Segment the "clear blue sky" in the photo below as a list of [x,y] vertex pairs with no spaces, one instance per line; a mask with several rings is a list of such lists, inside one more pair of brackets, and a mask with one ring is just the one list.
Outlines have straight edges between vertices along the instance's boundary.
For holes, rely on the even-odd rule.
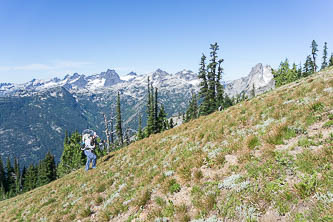
[[87,0],[59,0],[55,1],[47,0],[34,1],[0,0],[0,82],[8,82],[23,83],[33,78],[44,79],[60,77],[77,72],[85,74],[92,74],[104,71],[108,68],[114,69],[120,74],[125,74],[131,71],[135,71],[140,74],[150,72],[158,68],[174,73],[183,69],[190,69],[197,72],[202,52],[209,54],[209,44],[217,41],[220,46],[219,55],[224,58],[225,80],[233,79],[246,75],[255,64],[259,62],[277,67],[281,60],[287,57],[296,63],[303,62],[310,49],[310,42],[315,38],[321,52],[324,41],[328,41],[329,53],[333,52],[333,0],[281,0],[277,1],[259,0],[160,0],[147,1],[143,0],[130,1],[126,0],[93,1]]

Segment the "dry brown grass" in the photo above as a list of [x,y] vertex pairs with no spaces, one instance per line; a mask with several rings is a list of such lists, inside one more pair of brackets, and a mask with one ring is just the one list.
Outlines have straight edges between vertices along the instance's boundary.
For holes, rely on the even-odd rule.
[[[333,168],[331,147],[333,142],[328,138],[315,138],[322,141],[322,149],[316,155],[300,156],[294,156],[299,160],[290,163],[278,155],[276,149],[277,144],[289,143],[290,135],[297,136],[288,131],[290,127],[305,129],[319,121],[325,121],[333,107],[333,95],[325,89],[333,86],[333,70],[329,69],[326,73],[320,73],[238,104],[222,112],[216,112],[209,116],[205,116],[175,128],[134,143],[99,160],[96,170],[85,172],[83,168],[47,185],[5,201],[0,201],[0,216],[5,221],[36,221],[45,217],[47,221],[74,221],[80,218],[84,221],[108,221],[114,218],[128,217],[151,221],[159,217],[167,217],[172,221],[189,221],[199,215],[225,217],[223,209],[228,209],[227,219],[237,221],[246,219],[240,217],[236,207],[245,207],[251,203],[263,216],[269,207],[282,212],[288,209],[281,201],[286,197],[279,190],[296,194],[290,181],[298,181],[305,172],[298,172],[295,163],[299,164],[299,169],[306,169],[307,164],[311,165],[323,175],[320,181],[320,192],[326,192],[329,188],[329,179],[326,175],[331,175],[329,169]],[[242,175],[242,181],[249,181],[250,187],[240,191],[218,189],[218,184],[233,173]],[[181,194],[191,196],[188,205],[177,205],[170,202],[178,193],[171,194],[169,188],[171,179],[175,179],[181,188],[181,193],[187,189],[192,190],[192,194]],[[332,211],[332,207],[327,207],[318,212],[318,207],[309,205],[306,212],[315,212],[311,215],[324,215]],[[299,213],[297,206],[298,197],[295,197],[295,203],[286,201],[291,215]],[[166,203],[158,206],[154,198],[157,193]],[[236,164],[231,164],[226,161],[226,154],[237,159]],[[282,183],[289,183],[275,191],[275,186]],[[311,213],[303,213],[311,221],[320,218],[310,219]],[[174,173],[169,176],[163,175],[169,171]],[[322,168],[319,164],[318,158],[324,163]],[[282,216],[280,220],[290,220]],[[290,176],[287,171],[293,171]],[[313,197],[307,197],[314,201]],[[285,164],[295,164],[290,166]]]

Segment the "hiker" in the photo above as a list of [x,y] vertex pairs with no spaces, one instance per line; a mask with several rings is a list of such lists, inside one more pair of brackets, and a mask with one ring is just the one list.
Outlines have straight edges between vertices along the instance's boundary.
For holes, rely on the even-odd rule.
[[91,143],[96,140],[96,136],[95,133],[92,137],[91,135],[85,138],[84,143],[84,153],[87,157],[87,161],[86,163],[85,170],[88,171],[90,167],[90,162],[92,162],[92,167],[93,169],[96,168],[96,156],[93,152],[93,151],[95,147],[95,143]]

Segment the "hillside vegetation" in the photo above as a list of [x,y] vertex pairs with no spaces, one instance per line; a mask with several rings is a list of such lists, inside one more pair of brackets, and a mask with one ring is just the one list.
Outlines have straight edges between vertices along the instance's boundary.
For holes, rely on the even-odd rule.
[[238,104],[223,111],[205,116],[175,128],[134,143],[99,160],[97,168],[86,172],[82,169],[73,172],[49,184],[13,198],[0,202],[0,219],[8,221],[198,221],[333,221],[333,69],[326,70]]

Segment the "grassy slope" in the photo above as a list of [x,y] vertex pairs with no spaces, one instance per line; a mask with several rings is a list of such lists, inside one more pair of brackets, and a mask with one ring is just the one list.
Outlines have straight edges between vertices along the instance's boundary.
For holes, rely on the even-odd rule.
[[97,168],[86,173],[81,169],[66,176],[52,183],[11,199],[0,202],[0,217],[6,220],[43,221],[131,221],[153,221],[157,218],[167,217],[172,221],[187,221],[191,219],[216,217],[230,221],[250,220],[269,221],[300,221],[333,219],[333,128],[332,123],[333,115],[333,68],[280,88],[273,91],[241,103],[222,112],[217,112],[173,129],[132,144],[127,147],[99,160]]

